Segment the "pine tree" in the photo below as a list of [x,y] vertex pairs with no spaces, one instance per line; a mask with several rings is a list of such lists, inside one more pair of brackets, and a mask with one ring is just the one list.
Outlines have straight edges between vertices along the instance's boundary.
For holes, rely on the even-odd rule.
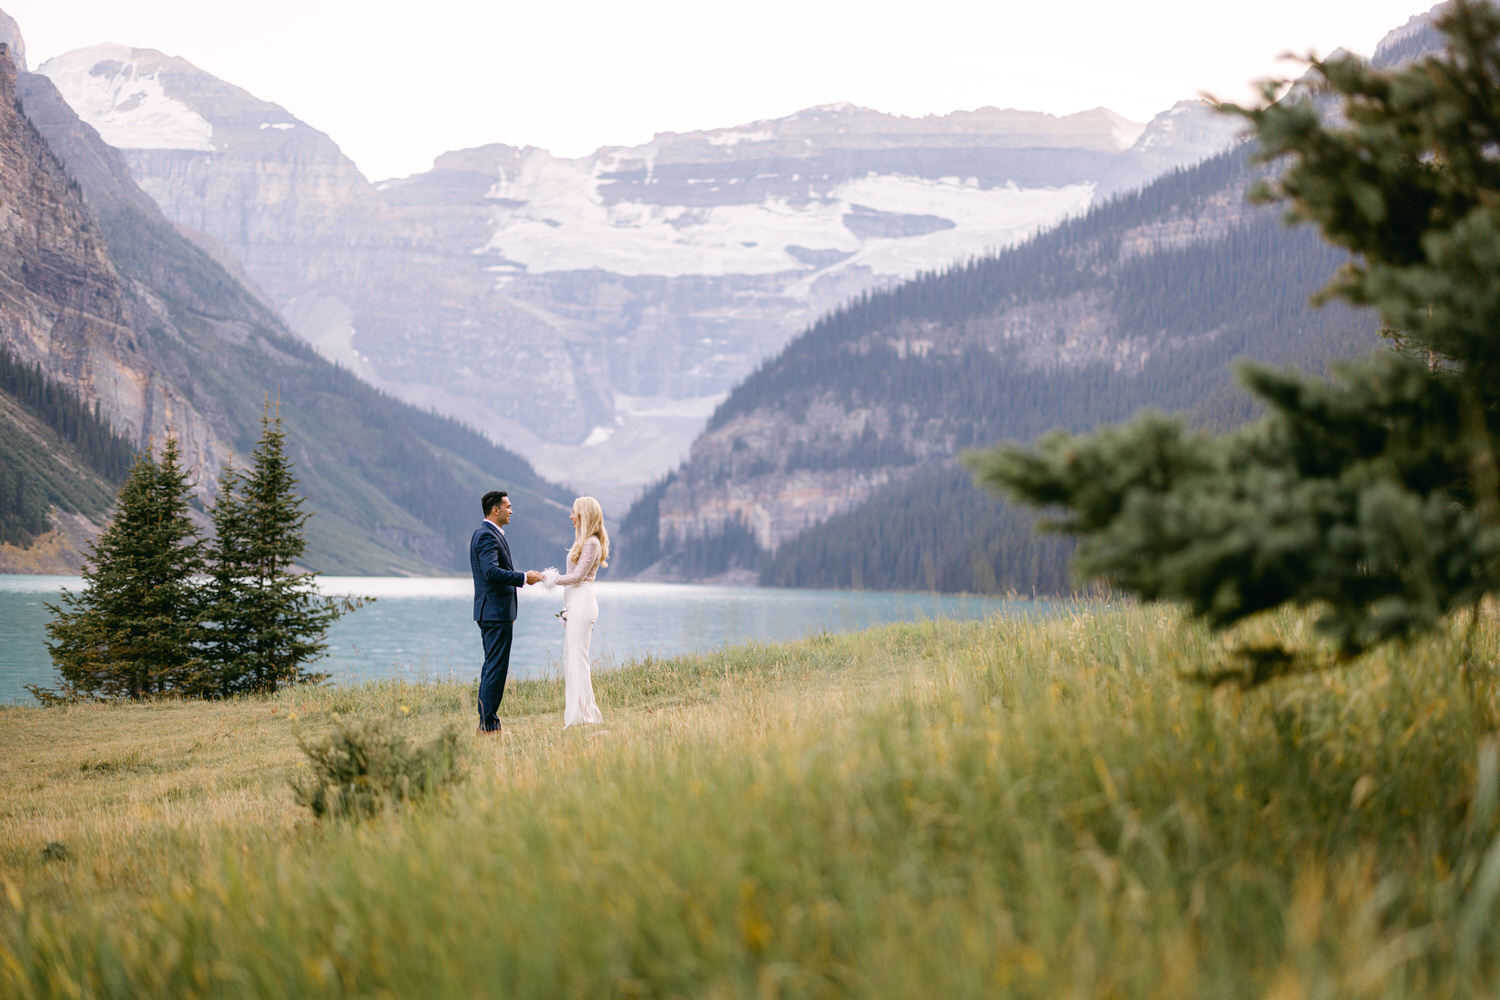
[[324,653],[327,627],[360,602],[325,598],[315,591],[316,573],[297,572],[294,565],[305,549],[304,526],[308,517],[287,457],[280,417],[267,412],[262,419],[262,435],[246,475],[227,467],[211,512],[216,534],[210,548],[205,625],[207,640],[205,655],[212,666],[222,695],[246,691],[270,692],[288,684],[320,681],[327,676],[309,671],[305,665]]
[[[198,651],[199,596],[193,578],[202,571],[201,543],[189,516],[190,482],[180,463],[176,439],[167,437],[158,463],[149,448],[136,459],[119,496],[115,518],[94,545],[83,569],[84,588],[79,592],[64,591],[60,605],[49,604],[48,649],[62,676],[64,696],[139,699],[166,693],[198,694],[204,687],[203,664]],[[44,700],[57,695],[33,689]]]
[[[1086,436],[1050,435],[1033,448],[1008,445],[976,460],[980,479],[1030,503],[1061,509],[1048,526],[1080,537],[1076,568],[1141,597],[1184,602],[1196,616],[1221,629],[1281,605],[1318,609],[1318,627],[1342,657],[1430,630],[1466,608],[1476,621],[1483,598],[1500,590],[1500,485],[1495,442],[1500,439],[1500,48],[1500,13],[1487,4],[1456,0],[1436,23],[1448,40],[1446,52],[1384,72],[1350,56],[1311,62],[1310,83],[1267,83],[1257,108],[1224,107],[1252,122],[1263,162],[1282,162],[1256,196],[1290,203],[1289,219],[1315,223],[1327,239],[1355,255],[1320,295],[1378,310],[1378,326],[1398,333],[1396,346],[1324,380],[1299,372],[1247,367],[1242,378],[1269,410],[1263,421],[1226,437],[1190,433],[1178,422],[1151,415]],[[1297,662],[1279,648],[1258,659],[1250,680],[1262,679]]]
[[231,461],[225,465],[220,477],[215,501],[209,510],[215,532],[207,550],[208,579],[204,585],[203,620],[205,657],[214,678],[215,694],[226,695],[253,687],[256,641],[251,615],[245,614],[240,604],[246,587],[244,582],[253,578],[254,569],[250,562],[249,526],[242,498],[238,494],[243,481]]

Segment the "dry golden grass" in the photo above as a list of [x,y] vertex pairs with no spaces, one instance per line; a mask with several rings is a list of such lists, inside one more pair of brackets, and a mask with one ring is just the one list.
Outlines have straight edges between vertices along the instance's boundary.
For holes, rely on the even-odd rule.
[[[289,783],[307,767],[297,739],[327,730],[336,714],[388,714],[413,741],[430,739],[448,725],[460,728],[471,751],[474,773],[510,790],[539,790],[575,771],[618,757],[671,753],[685,743],[732,741],[747,748],[857,713],[909,690],[903,678],[931,685],[923,673],[903,670],[888,655],[842,656],[831,669],[811,671],[797,647],[750,647],[708,656],[630,666],[595,679],[607,724],[563,730],[561,723],[562,684],[554,680],[513,682],[508,686],[501,737],[473,735],[473,686],[448,682],[431,684],[377,683],[350,689],[301,687],[269,696],[215,702],[163,701],[140,704],[85,704],[48,708],[0,706],[0,838],[0,861],[12,886],[25,896],[60,900],[131,888],[163,865],[162,851],[185,869],[210,863],[226,843],[276,843],[293,841],[311,817],[293,802]],[[663,672],[674,676],[662,690],[642,690],[660,687]]]
[[[0,993],[22,996],[336,996],[615,995],[619,996],[1454,997],[1500,995],[1500,757],[1493,673],[1477,693],[1458,680],[1462,631],[1255,691],[1209,690],[1181,678],[1221,662],[1223,642],[1156,609],[1096,609],[1043,621],[912,625],[628,666],[595,678],[605,726],[563,731],[560,682],[514,684],[506,696],[504,737],[472,737],[471,686],[378,684],[215,703],[1,709],[0,867]],[[417,741],[461,725],[469,777],[441,795],[361,822],[316,821],[293,801],[288,782],[305,767],[296,736],[324,732],[336,716],[386,720]],[[1306,621],[1288,616],[1254,624],[1247,637],[1305,638]],[[1500,652],[1500,630],[1486,620],[1474,647],[1488,663]]]

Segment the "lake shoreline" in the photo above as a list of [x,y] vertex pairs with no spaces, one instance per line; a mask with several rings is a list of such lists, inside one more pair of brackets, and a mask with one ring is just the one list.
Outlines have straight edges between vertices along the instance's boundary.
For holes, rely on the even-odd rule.
[[[746,641],[787,641],[822,632],[844,632],[889,622],[949,618],[968,620],[996,614],[1037,615],[1072,606],[1071,602],[913,593],[826,591],[610,581],[597,583],[601,614],[592,645],[596,671],[605,672],[648,656],[660,657],[708,650]],[[328,656],[309,665],[341,684],[381,678],[467,680],[478,675],[480,641],[472,620],[472,583],[469,577],[326,577],[317,581],[324,594],[373,596],[376,600],[336,621],[328,634]],[[59,679],[46,651],[46,602],[56,602],[62,590],[82,587],[81,578],[34,575],[0,575],[0,704],[32,704],[26,683],[53,690]],[[562,590],[528,587],[519,592],[520,609],[512,657],[512,680],[560,676],[562,635],[553,615],[562,607]]]

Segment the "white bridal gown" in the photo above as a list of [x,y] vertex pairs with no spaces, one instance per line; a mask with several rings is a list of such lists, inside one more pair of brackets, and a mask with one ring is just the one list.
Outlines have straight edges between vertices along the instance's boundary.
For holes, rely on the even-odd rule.
[[568,573],[554,577],[556,570],[547,571],[548,582],[564,585],[565,630],[563,663],[565,688],[564,727],[587,723],[603,723],[602,715],[595,702],[590,673],[590,640],[598,612],[594,582],[601,556],[601,546],[598,538],[592,536],[585,540],[576,562],[569,561]]

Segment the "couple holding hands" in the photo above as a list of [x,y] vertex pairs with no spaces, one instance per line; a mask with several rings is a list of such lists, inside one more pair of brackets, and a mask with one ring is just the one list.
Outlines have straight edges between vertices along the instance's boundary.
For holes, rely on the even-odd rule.
[[480,628],[484,653],[478,693],[479,733],[500,733],[501,726],[497,717],[508,673],[514,623],[517,615],[517,588],[528,585],[564,586],[564,638],[565,726],[604,721],[594,699],[590,674],[589,646],[598,611],[593,585],[598,568],[608,564],[609,542],[600,505],[593,497],[578,497],[569,512],[576,536],[567,556],[567,570],[519,571],[514,568],[503,528],[511,520],[512,506],[506,491],[496,489],[481,497],[484,519],[471,538],[469,553],[474,585],[473,617]]

